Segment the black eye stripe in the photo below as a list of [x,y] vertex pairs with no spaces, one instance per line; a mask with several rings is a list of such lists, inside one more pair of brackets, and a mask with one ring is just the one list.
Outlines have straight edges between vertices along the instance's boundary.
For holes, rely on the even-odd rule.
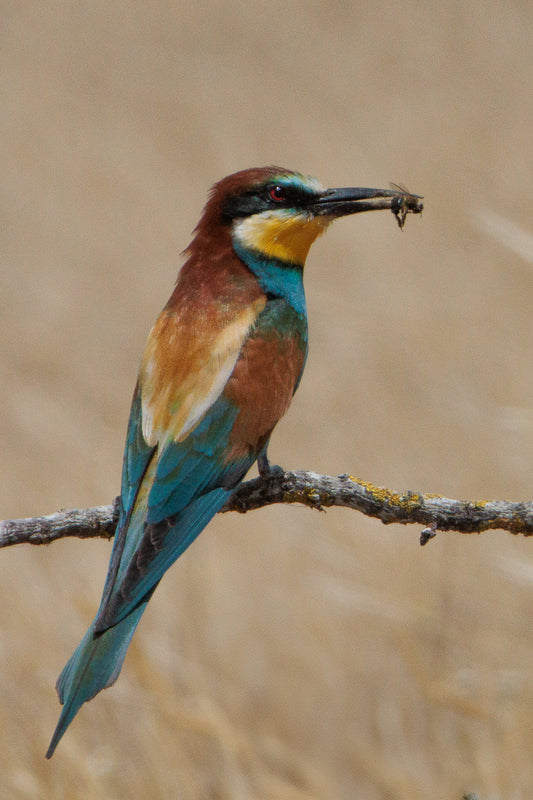
[[242,218],[274,208],[306,209],[316,201],[318,194],[293,185],[273,181],[250,189],[242,194],[228,197],[224,203],[222,209],[223,216],[230,220]]

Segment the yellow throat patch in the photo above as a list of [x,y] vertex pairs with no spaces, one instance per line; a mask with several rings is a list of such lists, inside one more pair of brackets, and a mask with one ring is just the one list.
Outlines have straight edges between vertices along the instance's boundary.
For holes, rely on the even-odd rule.
[[298,212],[288,209],[279,209],[252,215],[236,222],[233,231],[235,237],[245,248],[255,250],[259,252],[268,258],[281,260],[303,266],[311,245],[326,229],[332,220],[326,216],[316,217],[303,212]]

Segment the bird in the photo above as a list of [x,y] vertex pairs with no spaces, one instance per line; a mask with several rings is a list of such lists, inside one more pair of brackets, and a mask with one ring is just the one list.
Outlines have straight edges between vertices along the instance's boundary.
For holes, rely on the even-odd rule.
[[221,179],[212,189],[170,297],[149,334],[134,389],[123,460],[119,518],[100,606],[89,628],[55,684],[63,708],[46,755],[49,759],[81,706],[116,681],[136,627],[162,576],[225,504],[255,461],[263,479],[282,470],[270,464],[267,451],[272,431],[289,406],[300,381],[308,353],[308,327],[302,271],[311,245],[336,218],[383,207],[397,213],[417,210],[419,203],[402,191],[352,188],[324,189],[317,179],[284,168],[270,166],[243,170]]

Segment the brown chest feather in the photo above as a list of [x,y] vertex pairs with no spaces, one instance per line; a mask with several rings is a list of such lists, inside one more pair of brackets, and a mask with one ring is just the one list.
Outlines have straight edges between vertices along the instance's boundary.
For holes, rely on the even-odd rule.
[[251,451],[258,452],[267,440],[273,428],[288,409],[304,364],[304,355],[293,339],[274,336],[266,340],[261,338],[250,338],[244,346],[230,378],[224,390],[224,395],[240,409],[230,437],[231,451],[229,459],[246,455]]

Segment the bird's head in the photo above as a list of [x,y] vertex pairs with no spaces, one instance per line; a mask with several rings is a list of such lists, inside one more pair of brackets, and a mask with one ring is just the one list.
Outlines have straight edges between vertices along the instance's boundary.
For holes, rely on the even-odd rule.
[[199,227],[222,227],[229,229],[233,243],[240,249],[254,252],[265,258],[303,266],[311,244],[336,218],[368,210],[388,208],[394,210],[400,199],[407,196],[400,191],[359,188],[324,189],[317,179],[282,168],[273,166],[245,170],[226,177],[214,186]]

